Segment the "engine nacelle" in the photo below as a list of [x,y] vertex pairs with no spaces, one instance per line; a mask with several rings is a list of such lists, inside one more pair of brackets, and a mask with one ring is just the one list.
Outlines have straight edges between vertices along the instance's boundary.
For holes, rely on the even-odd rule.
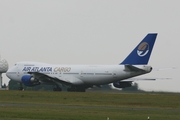
[[131,87],[132,85],[132,81],[128,81],[126,82],[119,82],[113,83],[113,86],[117,88],[122,88]]
[[39,81],[32,76],[30,75],[25,75],[23,76],[22,76],[21,80],[24,85],[32,87],[33,86],[39,85],[41,83]]

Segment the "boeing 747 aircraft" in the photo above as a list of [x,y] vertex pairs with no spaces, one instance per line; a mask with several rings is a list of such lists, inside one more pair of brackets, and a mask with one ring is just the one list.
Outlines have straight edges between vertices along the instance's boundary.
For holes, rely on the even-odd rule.
[[124,80],[137,76],[145,74],[150,73],[152,69],[152,67],[147,65],[157,36],[157,33],[150,33],[143,39],[127,57],[125,60],[118,65],[54,65],[45,63],[33,62],[20,62],[16,63],[13,67],[8,70],[6,74],[9,79],[14,80],[20,82],[20,88],[18,89],[23,90],[22,83],[27,86],[34,86],[38,85],[43,84],[55,85],[54,91],[61,91],[63,86],[67,86],[68,87],[67,91],[71,91],[84,92],[87,88],[91,88],[94,86],[98,86],[112,83],[115,87],[120,88],[127,87],[131,86],[132,81],[124,81]]

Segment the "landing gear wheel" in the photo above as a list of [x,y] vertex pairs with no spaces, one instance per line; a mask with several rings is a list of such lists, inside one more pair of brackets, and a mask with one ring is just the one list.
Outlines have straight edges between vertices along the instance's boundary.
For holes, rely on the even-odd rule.
[[61,91],[63,90],[59,87],[55,88],[53,88],[53,91]]
[[67,91],[70,92],[85,92],[85,89],[83,88],[71,87],[72,88],[68,88]]
[[69,92],[72,92],[74,90],[71,88],[67,88],[68,93]]
[[19,87],[19,90],[22,91],[25,89],[23,87]]

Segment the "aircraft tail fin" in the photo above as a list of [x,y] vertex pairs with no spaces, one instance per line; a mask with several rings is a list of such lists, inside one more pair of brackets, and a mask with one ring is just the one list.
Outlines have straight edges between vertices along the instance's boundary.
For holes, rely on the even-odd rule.
[[146,36],[136,47],[126,58],[122,63],[119,63],[124,65],[126,64],[135,65],[144,65],[148,64],[149,59],[154,45],[157,35],[157,33],[150,33],[146,35]]

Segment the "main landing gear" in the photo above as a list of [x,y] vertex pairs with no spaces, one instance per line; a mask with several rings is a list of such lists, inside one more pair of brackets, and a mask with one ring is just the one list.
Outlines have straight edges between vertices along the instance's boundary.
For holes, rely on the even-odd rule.
[[67,89],[68,92],[85,92],[86,88],[82,87],[80,87],[72,86],[72,87]]
[[56,87],[53,88],[53,91],[62,91],[62,90],[57,84]]

